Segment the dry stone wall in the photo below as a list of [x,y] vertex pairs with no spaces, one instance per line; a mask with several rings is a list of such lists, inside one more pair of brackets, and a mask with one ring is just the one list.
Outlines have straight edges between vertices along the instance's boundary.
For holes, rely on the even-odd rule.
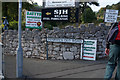
[[[83,40],[84,39],[97,40],[97,58],[105,57],[104,50],[106,46],[105,47],[105,42],[106,36],[110,27],[111,26],[106,26],[106,25],[102,23],[98,26],[96,26],[92,23],[89,23],[88,26],[82,25],[79,26],[81,27],[75,28],[72,26],[67,26],[63,29],[59,29],[58,27],[54,27],[54,29],[53,30],[49,30],[43,29],[41,31],[37,30],[29,31],[31,30],[22,31],[22,41],[23,55],[24,57],[33,58],[46,59],[47,48],[46,45],[46,37],[53,38],[60,38],[75,39],[79,39]],[[49,59],[61,59],[59,60],[66,59],[80,59],[80,56],[81,48],[80,44],[74,43],[62,43],[48,42],[48,55]],[[6,55],[16,55],[17,51],[18,43],[18,31],[14,30],[9,30],[2,33],[2,42],[4,46],[3,48],[5,56]],[[47,34],[47,36],[45,35]],[[47,33],[46,32],[47,30]]]

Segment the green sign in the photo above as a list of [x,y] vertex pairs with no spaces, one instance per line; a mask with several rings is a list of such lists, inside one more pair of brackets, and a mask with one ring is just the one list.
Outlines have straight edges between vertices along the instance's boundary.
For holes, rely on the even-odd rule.
[[97,40],[86,40],[85,38],[84,42],[84,46],[83,53],[84,51],[83,58],[83,59],[90,60],[96,60],[96,56],[97,44]]
[[41,19],[42,13],[41,12],[27,11],[26,12],[26,28],[28,28],[41,29],[42,27],[42,23]]

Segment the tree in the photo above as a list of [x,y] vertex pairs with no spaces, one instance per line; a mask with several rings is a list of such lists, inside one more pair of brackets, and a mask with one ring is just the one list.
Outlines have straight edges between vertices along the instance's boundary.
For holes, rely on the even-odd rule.
[[94,21],[95,19],[96,21],[96,17],[95,14],[91,8],[86,8],[81,17],[82,22],[85,23],[89,23]]
[[[3,16],[7,17],[7,19],[9,23],[9,27],[7,28],[12,29],[17,29],[18,23],[18,2],[3,2],[2,5],[2,16]],[[30,9],[34,7],[33,4],[28,3],[30,2],[23,2],[22,5],[22,9],[26,11],[27,10],[32,10]],[[24,17],[23,19],[22,17],[22,20],[22,28],[25,29],[23,28],[25,23],[23,20],[25,20],[25,18],[25,16],[22,11],[22,15],[23,18]]]
[[[18,2],[3,2],[2,5],[2,16],[6,16],[9,22],[10,21],[14,21],[14,20],[18,21]],[[27,2],[23,2],[23,9],[30,10],[31,7],[32,9],[33,5]]]
[[[81,19],[81,16],[82,14],[83,16],[86,11],[85,10],[86,8],[90,8],[89,5],[92,5],[99,6],[99,3],[95,2],[79,2],[79,23],[81,23],[81,20],[83,20],[83,19]],[[82,21],[82,23],[83,22],[85,21]],[[93,11],[92,10],[92,12],[93,12]],[[85,17],[86,16],[84,16],[84,17]]]

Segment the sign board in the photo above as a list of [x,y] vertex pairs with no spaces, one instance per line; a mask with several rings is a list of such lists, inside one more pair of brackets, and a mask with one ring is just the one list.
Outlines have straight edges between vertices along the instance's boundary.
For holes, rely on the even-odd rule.
[[26,28],[28,28],[41,29],[42,27],[42,20],[41,22],[42,13],[41,12],[27,11],[26,12]]
[[96,54],[97,44],[97,40],[86,40],[85,38],[84,42],[84,46],[83,55],[83,59],[90,60],[96,60]]
[[76,0],[76,2],[98,2],[98,0]]
[[83,40],[75,39],[71,39],[59,38],[47,38],[47,41],[50,42],[59,42],[72,43],[83,43]]
[[78,8],[48,8],[46,9],[42,9],[42,21],[67,21],[74,22],[78,22],[78,16],[77,18]]
[[46,8],[51,7],[74,7],[75,5],[75,0],[45,0],[45,6]]
[[106,9],[105,18],[105,22],[107,22],[112,23],[117,22],[118,10],[116,10]]

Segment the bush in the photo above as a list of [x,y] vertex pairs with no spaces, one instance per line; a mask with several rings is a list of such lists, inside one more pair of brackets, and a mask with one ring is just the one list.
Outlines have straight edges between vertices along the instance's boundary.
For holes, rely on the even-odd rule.
[[95,25],[99,25],[100,23],[104,23],[104,20],[103,19],[99,19],[95,21],[94,20]]
[[7,28],[14,30],[14,29],[17,30],[18,28],[18,21],[12,21],[10,22],[9,23],[9,27]]
[[[18,30],[18,21],[14,21],[16,20],[9,22],[9,27],[7,28],[14,30]],[[22,22],[22,30],[26,29],[25,28],[25,22]]]
[[98,19],[97,22],[99,23],[103,23],[105,21],[102,19]]
[[48,28],[50,30],[54,29],[53,28],[52,25],[48,24],[43,25]]

